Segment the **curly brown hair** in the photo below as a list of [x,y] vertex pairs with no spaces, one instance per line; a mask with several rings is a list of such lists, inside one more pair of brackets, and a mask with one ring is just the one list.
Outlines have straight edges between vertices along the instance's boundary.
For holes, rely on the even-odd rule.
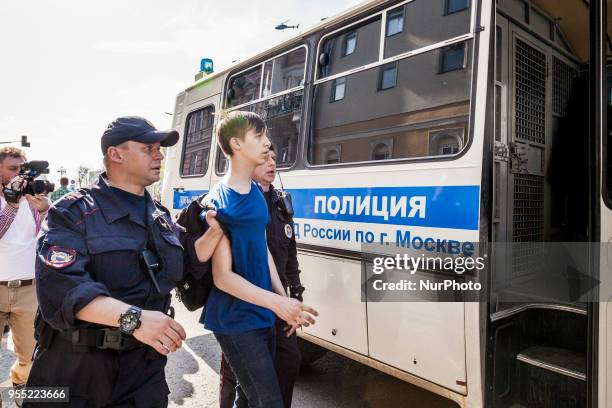
[[27,161],[26,160],[25,152],[21,149],[14,147],[2,147],[4,148],[0,148],[0,162],[2,162],[6,157],[19,158],[23,160],[23,161]]

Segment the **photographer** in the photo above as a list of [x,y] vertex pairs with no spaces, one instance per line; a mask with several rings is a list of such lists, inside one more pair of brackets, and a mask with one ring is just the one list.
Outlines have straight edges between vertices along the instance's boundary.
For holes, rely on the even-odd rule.
[[34,331],[34,317],[38,306],[34,282],[36,239],[42,221],[49,207],[49,202],[46,196],[42,195],[35,196],[27,194],[19,198],[16,203],[8,202],[3,193],[5,187],[16,191],[24,186],[20,172],[22,164],[26,161],[24,152],[20,149],[12,147],[0,148],[0,301],[0,325],[4,328],[8,323],[11,328],[17,359],[10,372],[11,379],[15,387],[24,386],[27,380],[32,363],[31,358],[35,346]]

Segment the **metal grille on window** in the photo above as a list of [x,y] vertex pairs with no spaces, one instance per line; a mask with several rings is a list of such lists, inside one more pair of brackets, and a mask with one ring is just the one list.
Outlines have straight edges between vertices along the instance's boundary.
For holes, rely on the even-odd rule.
[[187,119],[187,124],[181,170],[181,175],[188,176],[205,174],[208,166],[208,160],[209,152],[212,136],[214,108],[209,107],[190,113]]
[[303,90],[299,89],[290,93],[271,98],[260,102],[243,107],[243,110],[251,111],[260,115],[265,122],[268,128],[268,135],[277,150],[277,164],[279,167],[288,166],[295,162],[297,154],[297,140],[301,119],[301,112],[303,96]]
[[520,39],[516,39],[515,73],[516,117],[515,116],[516,138],[532,142],[545,144],[545,97],[546,75],[546,55]]
[[524,174],[514,174],[514,195],[512,224],[513,228],[513,275],[523,274],[537,268],[540,265],[544,222],[544,199],[543,176]]
[[578,75],[578,71],[562,60],[556,57],[553,57],[553,114],[561,116],[566,116],[566,106],[570,95],[573,79]]

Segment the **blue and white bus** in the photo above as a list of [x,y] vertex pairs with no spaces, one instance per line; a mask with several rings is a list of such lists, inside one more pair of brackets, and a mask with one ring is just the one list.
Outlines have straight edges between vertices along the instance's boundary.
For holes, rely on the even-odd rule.
[[[463,407],[612,407],[612,187],[608,116],[612,72],[606,62],[611,51],[606,0],[427,0],[389,1],[371,0],[324,21],[294,38],[220,72],[198,74],[195,82],[177,95],[173,126],[182,135],[179,143],[167,151],[162,194],[164,203],[176,213],[222,178],[228,163],[216,144],[215,127],[219,112],[228,108],[255,111],[265,118],[278,155],[278,167],[285,189],[292,193],[305,301],[321,311],[317,324],[300,332],[301,340],[329,349],[452,400]],[[408,246],[475,243],[481,253],[499,243],[524,244],[559,242],[577,242],[587,253],[581,265],[593,283],[587,296],[557,298],[527,291],[541,287],[537,245],[508,257],[493,249],[485,270],[454,277],[487,288],[491,297],[479,302],[387,302],[362,298],[363,270],[372,261],[366,245],[379,242]],[[501,279],[521,283],[508,303],[494,284]],[[422,269],[415,274],[435,280],[442,271]],[[562,272],[567,287],[576,288],[573,277]]]

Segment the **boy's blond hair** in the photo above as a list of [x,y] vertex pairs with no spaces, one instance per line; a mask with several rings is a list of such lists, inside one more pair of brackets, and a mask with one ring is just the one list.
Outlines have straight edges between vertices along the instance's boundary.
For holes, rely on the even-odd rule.
[[253,130],[257,133],[265,132],[267,129],[266,125],[262,118],[257,114],[249,111],[231,111],[222,114],[221,119],[217,125],[217,129],[218,143],[223,152],[228,156],[232,156],[233,152],[230,145],[230,140],[233,138],[239,138],[243,141],[248,130]]

